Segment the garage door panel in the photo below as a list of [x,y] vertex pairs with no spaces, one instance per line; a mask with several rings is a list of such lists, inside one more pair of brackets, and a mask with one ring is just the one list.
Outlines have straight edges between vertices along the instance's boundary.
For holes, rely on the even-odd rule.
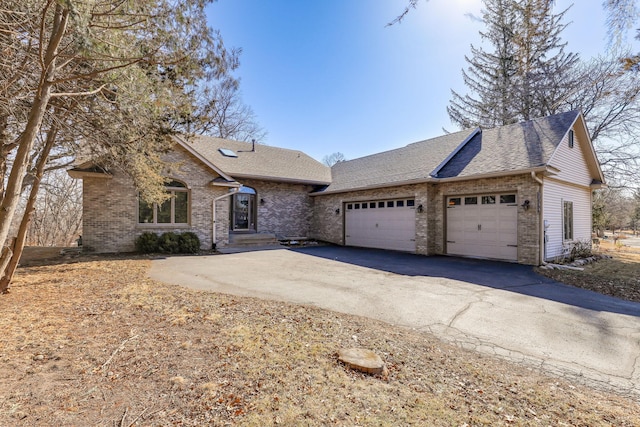
[[[368,209],[355,209],[355,203],[348,204],[345,213],[345,245],[415,252],[415,208],[407,205],[407,199],[402,199],[403,206],[397,207],[397,200],[393,200],[393,207],[387,207],[388,201],[384,201],[384,208],[379,207],[380,201],[359,202],[360,204],[367,203]],[[370,208],[371,204],[375,204],[376,208]]]
[[515,195],[482,194],[473,196],[459,197],[451,197],[447,199],[447,253],[458,255],[509,260],[517,260],[517,205],[513,203],[508,204],[502,202],[515,200]]

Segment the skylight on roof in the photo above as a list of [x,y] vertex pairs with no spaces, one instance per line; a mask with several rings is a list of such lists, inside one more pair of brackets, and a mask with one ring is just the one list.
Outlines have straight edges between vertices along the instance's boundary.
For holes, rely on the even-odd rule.
[[224,148],[219,148],[220,153],[225,156],[228,157],[238,157],[238,156],[233,150]]

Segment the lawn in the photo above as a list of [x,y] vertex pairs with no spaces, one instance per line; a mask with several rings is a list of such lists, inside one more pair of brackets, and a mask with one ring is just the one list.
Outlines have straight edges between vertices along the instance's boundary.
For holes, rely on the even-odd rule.
[[570,285],[587,289],[604,294],[631,301],[640,302],[640,248],[635,248],[624,246],[616,246],[610,241],[603,241],[600,246],[599,252],[611,257],[586,266],[583,271],[553,270],[535,269],[538,273]]
[[[20,268],[10,293],[0,297],[0,425],[49,426],[90,425],[94,426],[299,425],[322,426],[326,425],[533,426],[640,426],[639,400],[575,384],[534,369],[477,354],[443,343],[431,335],[370,320],[302,306],[196,291],[155,282],[145,276],[151,262],[147,259],[83,258],[70,262]],[[337,349],[359,345],[376,351],[386,362],[389,374],[379,377],[352,371],[337,360]]]

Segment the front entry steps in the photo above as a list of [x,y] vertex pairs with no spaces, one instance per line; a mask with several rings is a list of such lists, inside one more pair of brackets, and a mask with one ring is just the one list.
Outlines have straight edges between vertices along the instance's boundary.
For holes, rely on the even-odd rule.
[[229,244],[224,247],[218,248],[218,252],[223,253],[235,253],[254,250],[278,249],[282,247],[274,234],[268,233],[230,233],[229,238]]

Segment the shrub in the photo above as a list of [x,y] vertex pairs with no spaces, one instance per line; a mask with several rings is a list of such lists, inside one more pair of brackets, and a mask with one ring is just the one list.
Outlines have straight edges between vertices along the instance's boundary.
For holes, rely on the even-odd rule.
[[141,253],[151,253],[158,252],[159,249],[158,244],[158,237],[155,233],[149,232],[145,232],[137,237],[135,241],[135,246],[137,251]]
[[165,232],[159,237],[158,242],[158,248],[160,252],[164,253],[175,254],[180,252],[180,244],[179,237],[176,233],[172,232]]
[[571,252],[570,257],[570,261],[577,259],[586,258],[592,255],[592,242],[588,240],[574,242]]
[[198,237],[195,233],[191,232],[184,232],[179,235],[179,249],[180,253],[188,253],[192,254],[198,252],[200,248],[200,241]]

